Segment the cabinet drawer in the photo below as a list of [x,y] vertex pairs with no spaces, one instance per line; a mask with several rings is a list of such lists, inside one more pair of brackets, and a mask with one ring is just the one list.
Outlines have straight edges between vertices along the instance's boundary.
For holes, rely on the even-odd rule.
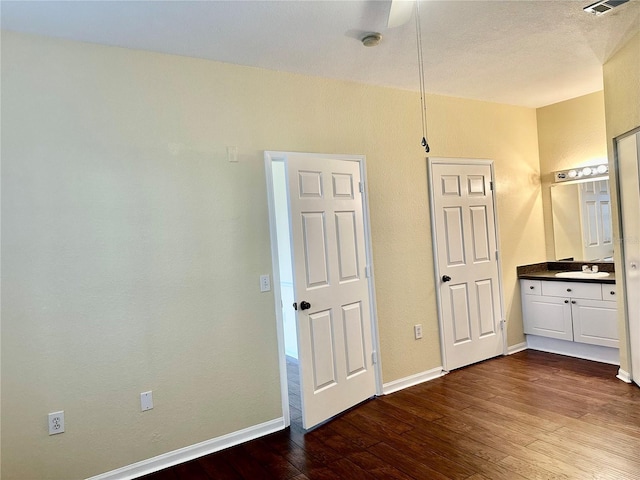
[[522,294],[529,295],[541,295],[541,281],[537,280],[533,280],[523,279],[521,282],[521,288]]
[[581,298],[598,300],[602,300],[602,285],[598,283],[561,282],[559,281],[543,281],[541,287],[542,295],[564,297]]
[[617,300],[617,296],[616,285],[614,284],[603,284],[601,285],[602,291],[602,299],[605,301],[609,301],[616,302]]

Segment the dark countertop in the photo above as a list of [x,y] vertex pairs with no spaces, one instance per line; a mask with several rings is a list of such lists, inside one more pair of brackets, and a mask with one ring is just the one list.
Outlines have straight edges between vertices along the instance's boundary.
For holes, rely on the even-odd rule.
[[[519,279],[546,280],[550,280],[568,282],[573,282],[611,284],[615,284],[615,277],[614,264],[611,262],[542,262],[542,263],[520,266],[517,267],[517,275]],[[609,272],[609,276],[597,278],[568,278],[556,277],[555,274],[562,271],[581,271],[584,264],[591,265],[597,265],[600,271]]]

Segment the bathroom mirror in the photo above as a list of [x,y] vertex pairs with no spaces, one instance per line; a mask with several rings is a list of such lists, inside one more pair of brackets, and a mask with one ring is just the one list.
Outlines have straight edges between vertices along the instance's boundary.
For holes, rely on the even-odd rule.
[[555,254],[555,260],[594,261],[613,261],[613,241],[609,179],[601,179],[588,181],[559,183],[551,185],[551,202],[553,221],[553,230]]

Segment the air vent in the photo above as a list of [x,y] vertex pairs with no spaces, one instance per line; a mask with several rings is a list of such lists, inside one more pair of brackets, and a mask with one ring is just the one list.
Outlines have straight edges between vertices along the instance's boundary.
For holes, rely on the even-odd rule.
[[584,11],[597,15],[602,15],[619,6],[623,4],[628,2],[630,0],[602,0],[583,8]]

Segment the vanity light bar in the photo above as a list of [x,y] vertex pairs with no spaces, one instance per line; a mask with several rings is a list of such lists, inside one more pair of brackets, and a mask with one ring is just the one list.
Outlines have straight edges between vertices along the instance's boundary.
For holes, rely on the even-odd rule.
[[559,182],[572,181],[584,179],[598,179],[596,178],[607,176],[609,172],[608,165],[604,164],[595,166],[591,166],[575,169],[565,170],[554,172],[554,176],[555,182]]

